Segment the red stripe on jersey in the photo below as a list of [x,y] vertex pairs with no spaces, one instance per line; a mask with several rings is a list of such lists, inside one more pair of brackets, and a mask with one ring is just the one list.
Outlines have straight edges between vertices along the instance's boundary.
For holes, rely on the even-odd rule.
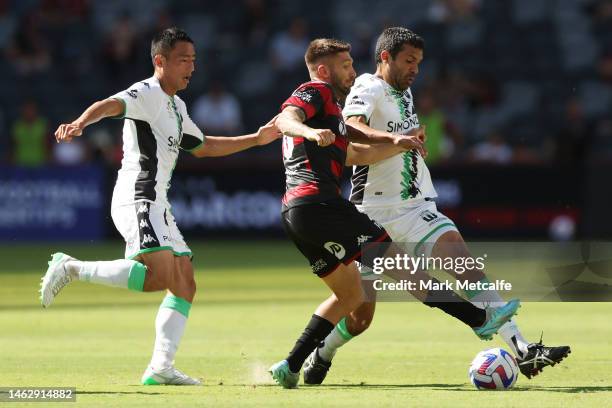
[[347,150],[348,142],[348,138],[336,136],[334,143],[335,146],[339,148],[343,151],[346,152]]
[[331,165],[331,170],[334,175],[338,178],[340,178],[342,174],[342,168],[343,166],[337,161],[332,159],[330,163]]
[[283,197],[282,202],[285,204],[292,200],[296,198],[312,195],[315,195],[319,193],[319,189],[316,183],[312,182],[308,182],[297,186],[286,191],[285,195]]

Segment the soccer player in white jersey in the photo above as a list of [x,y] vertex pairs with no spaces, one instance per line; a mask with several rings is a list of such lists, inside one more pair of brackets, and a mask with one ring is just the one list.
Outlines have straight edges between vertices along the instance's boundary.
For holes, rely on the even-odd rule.
[[260,128],[257,133],[238,137],[226,137],[204,136],[188,115],[185,103],[177,96],[176,92],[186,88],[195,69],[195,50],[192,39],[181,29],[169,28],[156,35],[151,44],[151,55],[155,74],[104,100],[94,103],[73,122],[60,125],[55,134],[57,142],[70,142],[73,137],[80,136],[86,127],[106,117],[124,118],[123,137],[123,158],[113,194],[111,212],[114,224],[126,242],[125,259],[93,262],[81,261],[62,253],[53,254],[41,286],[41,302],[44,307],[48,307],[60,291],[73,280],[78,280],[147,292],[156,291],[168,291],[159,309],[155,322],[156,335],[152,358],[140,381],[144,384],[199,385],[200,381],[185,374],[174,368],[174,360],[196,291],[190,248],[186,244],[175,222],[167,196],[172,174],[180,149],[188,151],[197,157],[228,155],[258,145],[267,144],[280,137],[279,131],[272,122]]
[[[383,226],[395,242],[416,243],[434,257],[469,257],[470,253],[454,223],[437,210],[434,199],[436,194],[427,166],[418,150],[405,151],[393,145],[368,146],[351,143],[347,157],[347,165],[355,165],[352,180],[351,201],[363,212]],[[347,98],[343,112],[346,122],[366,133],[383,132],[418,135],[425,142],[425,131],[419,124],[410,87],[418,73],[418,67],[423,58],[424,40],[406,28],[393,27],[385,29],[379,37],[376,46],[376,57],[377,70],[375,74],[364,74],[358,77]],[[337,348],[368,328],[373,318],[375,307],[375,291],[372,299],[339,322],[336,327],[306,361],[304,371],[304,382],[319,385],[325,377]],[[521,334],[513,319],[501,326],[498,332],[516,356],[522,373],[529,378],[539,373],[545,366],[554,365],[566,357],[570,350],[568,346],[546,347],[541,343],[529,343]],[[479,307],[504,302],[496,291],[465,292],[467,299]],[[482,271],[475,270],[463,275],[469,281],[487,281]],[[376,278],[372,271],[362,268],[363,280]]]

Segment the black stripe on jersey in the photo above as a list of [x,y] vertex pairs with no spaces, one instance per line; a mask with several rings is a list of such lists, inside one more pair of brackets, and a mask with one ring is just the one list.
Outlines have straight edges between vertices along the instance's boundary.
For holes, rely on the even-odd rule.
[[135,200],[140,200],[144,199],[154,201],[156,200],[156,176],[158,163],[157,154],[157,145],[155,137],[150,126],[146,121],[132,119],[136,126],[136,134],[140,153],[139,160],[140,170],[135,185]]
[[149,202],[138,202],[134,204],[137,218],[140,244],[139,250],[159,247],[160,243],[153,227],[151,223],[149,213],[150,215],[151,206]]
[[204,142],[197,137],[189,134],[183,133],[182,138],[180,144],[180,148],[188,151],[196,148],[200,146],[200,145]]
[[363,202],[365,187],[367,181],[367,177],[369,169],[369,166],[356,166],[352,175],[351,180],[352,186],[350,200],[353,204],[357,205],[361,205]]

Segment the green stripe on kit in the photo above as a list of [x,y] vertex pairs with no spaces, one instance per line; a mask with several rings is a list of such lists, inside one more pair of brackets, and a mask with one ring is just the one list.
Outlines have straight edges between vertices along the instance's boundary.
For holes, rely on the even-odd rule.
[[146,275],[146,270],[147,270],[146,266],[139,262],[134,261],[134,265],[130,269],[128,280],[128,289],[143,292],[144,283]]
[[353,335],[350,334],[346,326],[346,322],[345,318],[342,318],[336,327],[341,336],[346,340],[349,340],[353,338]]
[[[468,290],[464,290],[465,296],[466,296],[468,300],[470,300],[475,296],[484,291],[484,289],[478,290],[479,289],[472,290],[466,289]],[[478,281],[484,283],[482,284],[490,283],[489,279],[486,277],[485,277]]]
[[167,295],[164,299],[160,307],[161,308],[168,308],[173,309],[184,315],[186,317],[188,317],[191,306],[191,303],[182,298],[171,295]]

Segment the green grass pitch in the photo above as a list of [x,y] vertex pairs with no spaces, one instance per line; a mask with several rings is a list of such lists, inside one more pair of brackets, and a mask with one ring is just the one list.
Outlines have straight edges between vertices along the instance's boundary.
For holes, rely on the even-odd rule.
[[[42,309],[37,298],[38,285],[50,253],[59,250],[86,260],[121,258],[123,249],[122,243],[90,244],[3,245],[0,252],[0,386],[76,386],[78,406],[96,407],[282,406],[286,407],[363,406],[429,406],[512,407],[609,406],[612,402],[612,304],[600,303],[524,303],[517,320],[524,334],[535,342],[543,329],[546,343],[571,345],[573,352],[563,363],[530,380],[521,376],[512,392],[476,391],[468,381],[467,369],[473,356],[482,349],[504,345],[498,338],[491,342],[479,342],[469,329],[440,312],[417,303],[380,303],[371,329],[339,352],[324,386],[285,390],[273,384],[266,371],[269,365],[285,357],[313,311],[328,293],[321,282],[309,272],[305,261],[289,242],[247,242],[193,243],[198,291],[176,362],[177,367],[204,380],[204,387],[143,387],[138,381],[150,357],[154,334],[154,319],[162,293],[143,294],[77,282],[64,290],[49,310]],[[37,403],[18,406],[51,406]]]

